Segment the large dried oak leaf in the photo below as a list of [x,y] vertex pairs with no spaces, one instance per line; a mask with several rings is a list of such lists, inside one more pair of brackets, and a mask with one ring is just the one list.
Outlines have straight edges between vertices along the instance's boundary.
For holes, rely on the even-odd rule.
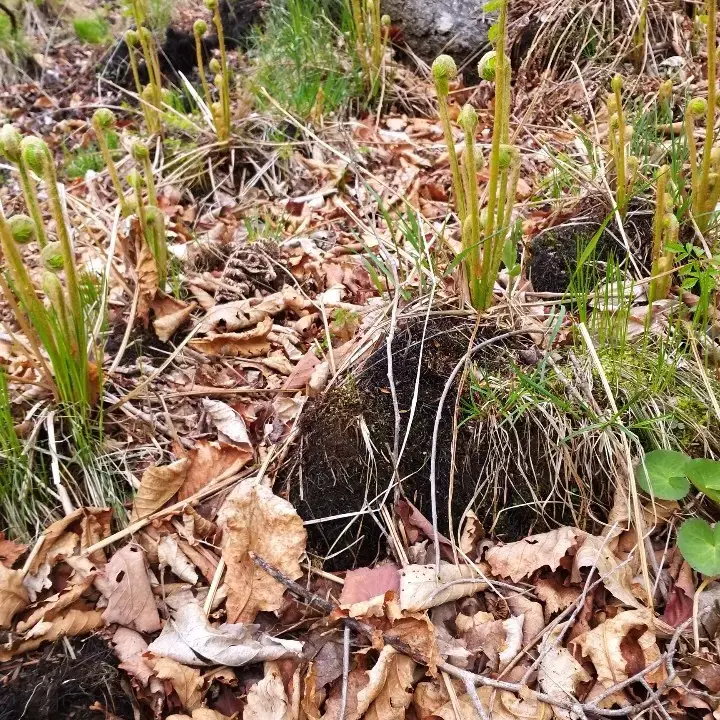
[[255,565],[249,555],[250,550],[293,580],[299,578],[302,573],[299,563],[300,558],[305,551],[306,533],[302,520],[289,502],[273,494],[271,489],[249,479],[239,484],[227,498],[219,514],[219,524],[224,530],[223,557],[227,566],[226,584],[228,592],[227,603],[228,623],[251,623],[259,611],[273,611],[280,608],[285,587]]

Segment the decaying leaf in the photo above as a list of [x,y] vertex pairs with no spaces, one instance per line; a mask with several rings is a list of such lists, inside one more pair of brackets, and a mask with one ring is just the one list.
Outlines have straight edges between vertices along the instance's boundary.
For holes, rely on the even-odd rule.
[[398,567],[390,562],[373,568],[360,568],[348,571],[345,576],[345,582],[339,599],[341,607],[349,607],[353,604],[369,600],[377,596],[384,596],[386,592],[391,591],[398,593],[400,588],[400,577]]
[[0,629],[6,629],[11,626],[12,618],[29,604],[29,595],[23,583],[24,577],[24,573],[20,570],[12,570],[0,564]]
[[[622,612],[612,618],[606,620],[597,627],[575,638],[571,643],[580,649],[583,655],[589,657],[595,667],[599,682],[606,688],[626,679],[660,658],[660,651],[656,642],[654,616],[648,608]],[[664,676],[664,666],[660,666],[647,674],[646,680],[651,683],[661,681]]]
[[105,570],[105,578],[101,585],[101,590],[109,602],[103,614],[103,618],[107,624],[115,623],[142,632],[157,632],[161,627],[160,618],[151,588],[143,549],[137,545],[129,544],[122,548],[113,555]]
[[270,662],[264,678],[250,688],[247,698],[247,705],[244,710],[243,715],[244,720],[291,720],[292,716],[289,703],[279,670]]
[[22,634],[28,631],[39,622],[51,621],[67,608],[74,604],[92,584],[95,575],[92,574],[84,578],[76,578],[74,582],[69,584],[62,593],[58,593],[44,599],[30,615],[17,624],[15,631]]
[[28,546],[16,542],[12,540],[6,539],[5,534],[0,531],[0,563],[10,569],[18,559],[18,558],[24,554]]
[[269,488],[252,480],[245,480],[238,485],[227,498],[220,511],[217,522],[224,530],[223,557],[227,565],[226,584],[228,592],[227,605],[228,621],[233,622],[252,622],[259,611],[272,611],[280,608],[285,587],[253,563],[248,553],[252,551],[293,580],[299,578],[302,573],[299,563],[300,557],[305,552],[306,534],[303,522],[289,502],[273,494]]
[[555,577],[549,578],[542,578],[537,581],[535,585],[535,593],[540,600],[544,602],[544,615],[546,624],[556,612],[564,610],[577,600],[581,594],[581,589],[574,586],[568,586],[562,585]]
[[415,664],[412,659],[403,654],[395,653],[392,657],[387,669],[385,684],[365,714],[366,720],[404,720],[406,711],[409,706],[413,696],[412,689],[413,676]]
[[116,655],[120,661],[119,667],[137,680],[143,686],[147,686],[154,672],[143,655],[148,650],[148,644],[140,634],[128,628],[120,627],[115,632],[112,639],[112,646]]
[[[457,566],[441,560],[439,578],[436,572],[436,565],[408,565],[400,570],[400,598],[399,603],[402,610],[409,611],[418,611],[441,605],[448,602],[472,595],[483,590],[487,587],[486,583],[479,581],[478,575],[470,566],[464,565]],[[461,579],[469,579],[467,583],[449,584]]]
[[157,546],[158,558],[161,567],[169,567],[172,572],[180,579],[193,585],[197,583],[198,579],[198,574],[193,565],[179,547],[176,537],[171,535],[165,535],[159,541]]
[[203,440],[198,440],[190,450],[187,455],[190,462],[185,480],[177,493],[180,500],[186,499],[205,487],[222,478],[228,477],[236,473],[252,460],[253,456],[252,448],[242,447],[225,443]]
[[177,694],[184,708],[191,711],[198,707],[202,700],[202,689],[203,681],[199,670],[181,664],[167,657],[161,657],[153,660],[153,668],[158,678],[169,681]]
[[205,398],[203,401],[203,407],[208,416],[218,430],[220,440],[231,442],[244,449],[251,450],[251,445],[244,420],[241,415],[224,402]]
[[89,611],[71,609],[53,621],[40,623],[31,630],[31,636],[14,645],[8,646],[0,646],[0,662],[5,662],[17,655],[31,651],[46,642],[52,642],[63,636],[71,637],[86,634],[94,631],[103,625],[101,612],[93,610]]
[[[572,655],[569,650],[561,645],[556,645],[557,632],[552,632],[546,638],[541,648],[542,659],[539,670],[538,680],[543,691],[549,696],[558,700],[574,702],[576,698],[576,690],[581,683],[588,682],[591,678],[589,674]],[[572,716],[569,710],[554,706],[553,709],[556,716],[560,720],[572,720]]]
[[184,458],[165,466],[151,467],[143,473],[140,486],[134,500],[132,514],[132,520],[137,520],[152,514],[163,506],[178,490],[186,480],[189,461]]
[[266,356],[270,349],[270,343],[267,337],[272,328],[272,318],[268,317],[252,329],[237,333],[223,333],[203,338],[197,338],[190,341],[190,345],[198,351],[210,356],[250,357]]
[[182,605],[171,620],[166,623],[160,636],[147,648],[154,654],[171,658],[182,664],[202,667],[208,665],[223,665],[233,667],[273,660],[296,655],[303,649],[300,642],[272,638],[248,626],[237,624],[223,624],[216,628],[209,623],[201,607],[196,603],[190,602]]
[[519,541],[491,548],[487,553],[486,557],[494,575],[509,578],[514,582],[530,575],[541,567],[549,566],[552,570],[556,570],[567,553],[576,546],[585,534],[580,530],[570,527],[563,527],[549,532],[529,537]]
[[[506,691],[495,692],[491,687],[480,687],[476,690],[480,701],[488,716],[495,720],[549,720],[552,716],[552,710],[550,705],[539,702],[530,696],[526,699],[521,699]],[[444,720],[478,720],[478,714],[472,701],[466,693],[457,698],[457,704],[451,700],[435,711],[433,715]]]
[[189,318],[196,307],[198,303],[192,302],[188,304],[168,295],[158,293],[152,302],[150,306],[154,314],[153,327],[158,338],[162,342],[167,342],[174,334]]

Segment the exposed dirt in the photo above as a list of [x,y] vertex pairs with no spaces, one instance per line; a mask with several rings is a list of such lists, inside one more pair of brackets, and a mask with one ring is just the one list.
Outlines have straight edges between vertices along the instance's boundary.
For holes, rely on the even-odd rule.
[[[591,203],[585,211],[581,208],[577,217],[570,222],[560,225],[540,234],[533,239],[531,252],[530,277],[536,292],[564,293],[571,286],[579,257],[584,253],[600,229],[611,208]],[[649,271],[652,236],[652,214],[641,202],[632,201],[624,225],[624,232],[636,262]],[[614,218],[598,237],[596,245],[584,267],[583,283],[594,283],[602,277],[599,263],[607,262],[611,256],[620,263],[628,256],[622,235]]]
[[[389,460],[394,437],[394,410],[387,374],[387,358],[384,342],[369,358],[361,371],[307,408],[302,419],[302,436],[286,475],[291,500],[306,521],[344,514],[351,514],[336,520],[308,525],[310,550],[327,559],[324,567],[335,570],[366,565],[385,553],[381,516],[357,513],[365,506],[379,507],[376,498],[387,491],[387,504],[394,500],[392,465]],[[493,532],[509,541],[571,521],[567,508],[558,503],[540,514],[532,502],[528,479],[537,484],[536,497],[547,498],[552,492],[554,471],[546,452],[547,440],[536,425],[521,417],[513,422],[513,430],[529,451],[512,456],[503,488],[491,488],[480,508],[474,498],[479,488],[486,492],[489,479],[488,457],[493,451],[476,421],[463,422],[468,410],[459,408],[454,481],[450,482],[454,410],[458,384],[457,379],[444,405],[437,450],[437,489],[439,530],[448,535],[449,505],[452,509],[452,524],[455,529],[469,503],[488,529],[502,507],[518,506],[501,514]],[[469,348],[473,324],[455,317],[442,317],[429,322],[422,360],[416,410],[411,432],[399,466],[403,494],[430,519],[432,506],[429,485],[431,445],[438,402],[452,369]],[[393,371],[401,419],[400,441],[402,445],[415,387],[423,323],[422,317],[398,327],[393,344]],[[477,363],[488,370],[511,369],[530,348],[530,340],[517,336],[490,346],[478,354]],[[493,328],[480,328],[475,343],[496,334]],[[365,438],[361,429],[364,420],[367,427]]]
[[[50,651],[46,648],[37,655],[38,659],[23,658],[26,663],[18,671],[16,666],[3,668],[4,674],[0,680],[0,720],[96,720],[101,720],[109,715],[124,720],[134,720],[132,705],[122,686],[124,676],[117,668],[118,662],[108,644],[96,635],[84,641],[72,640],[72,647],[77,659],[72,660],[61,644]],[[94,704],[99,709],[90,709]]]

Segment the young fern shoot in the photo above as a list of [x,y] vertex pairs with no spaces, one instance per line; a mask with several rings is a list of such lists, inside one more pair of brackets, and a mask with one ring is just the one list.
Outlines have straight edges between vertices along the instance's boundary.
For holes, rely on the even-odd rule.
[[92,123],[98,145],[106,165],[110,179],[117,195],[123,217],[130,215],[130,209],[125,199],[123,188],[120,179],[114,160],[107,141],[107,132],[114,127],[116,119],[114,113],[110,110],[106,108],[100,108],[93,113]]

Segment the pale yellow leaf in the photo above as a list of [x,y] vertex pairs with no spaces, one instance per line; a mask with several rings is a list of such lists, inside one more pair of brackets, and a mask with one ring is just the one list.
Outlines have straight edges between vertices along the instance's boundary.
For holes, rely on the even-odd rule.
[[137,520],[152,514],[163,506],[179,489],[185,481],[190,460],[184,458],[165,466],[151,467],[143,473],[140,486],[134,500],[131,520]]

